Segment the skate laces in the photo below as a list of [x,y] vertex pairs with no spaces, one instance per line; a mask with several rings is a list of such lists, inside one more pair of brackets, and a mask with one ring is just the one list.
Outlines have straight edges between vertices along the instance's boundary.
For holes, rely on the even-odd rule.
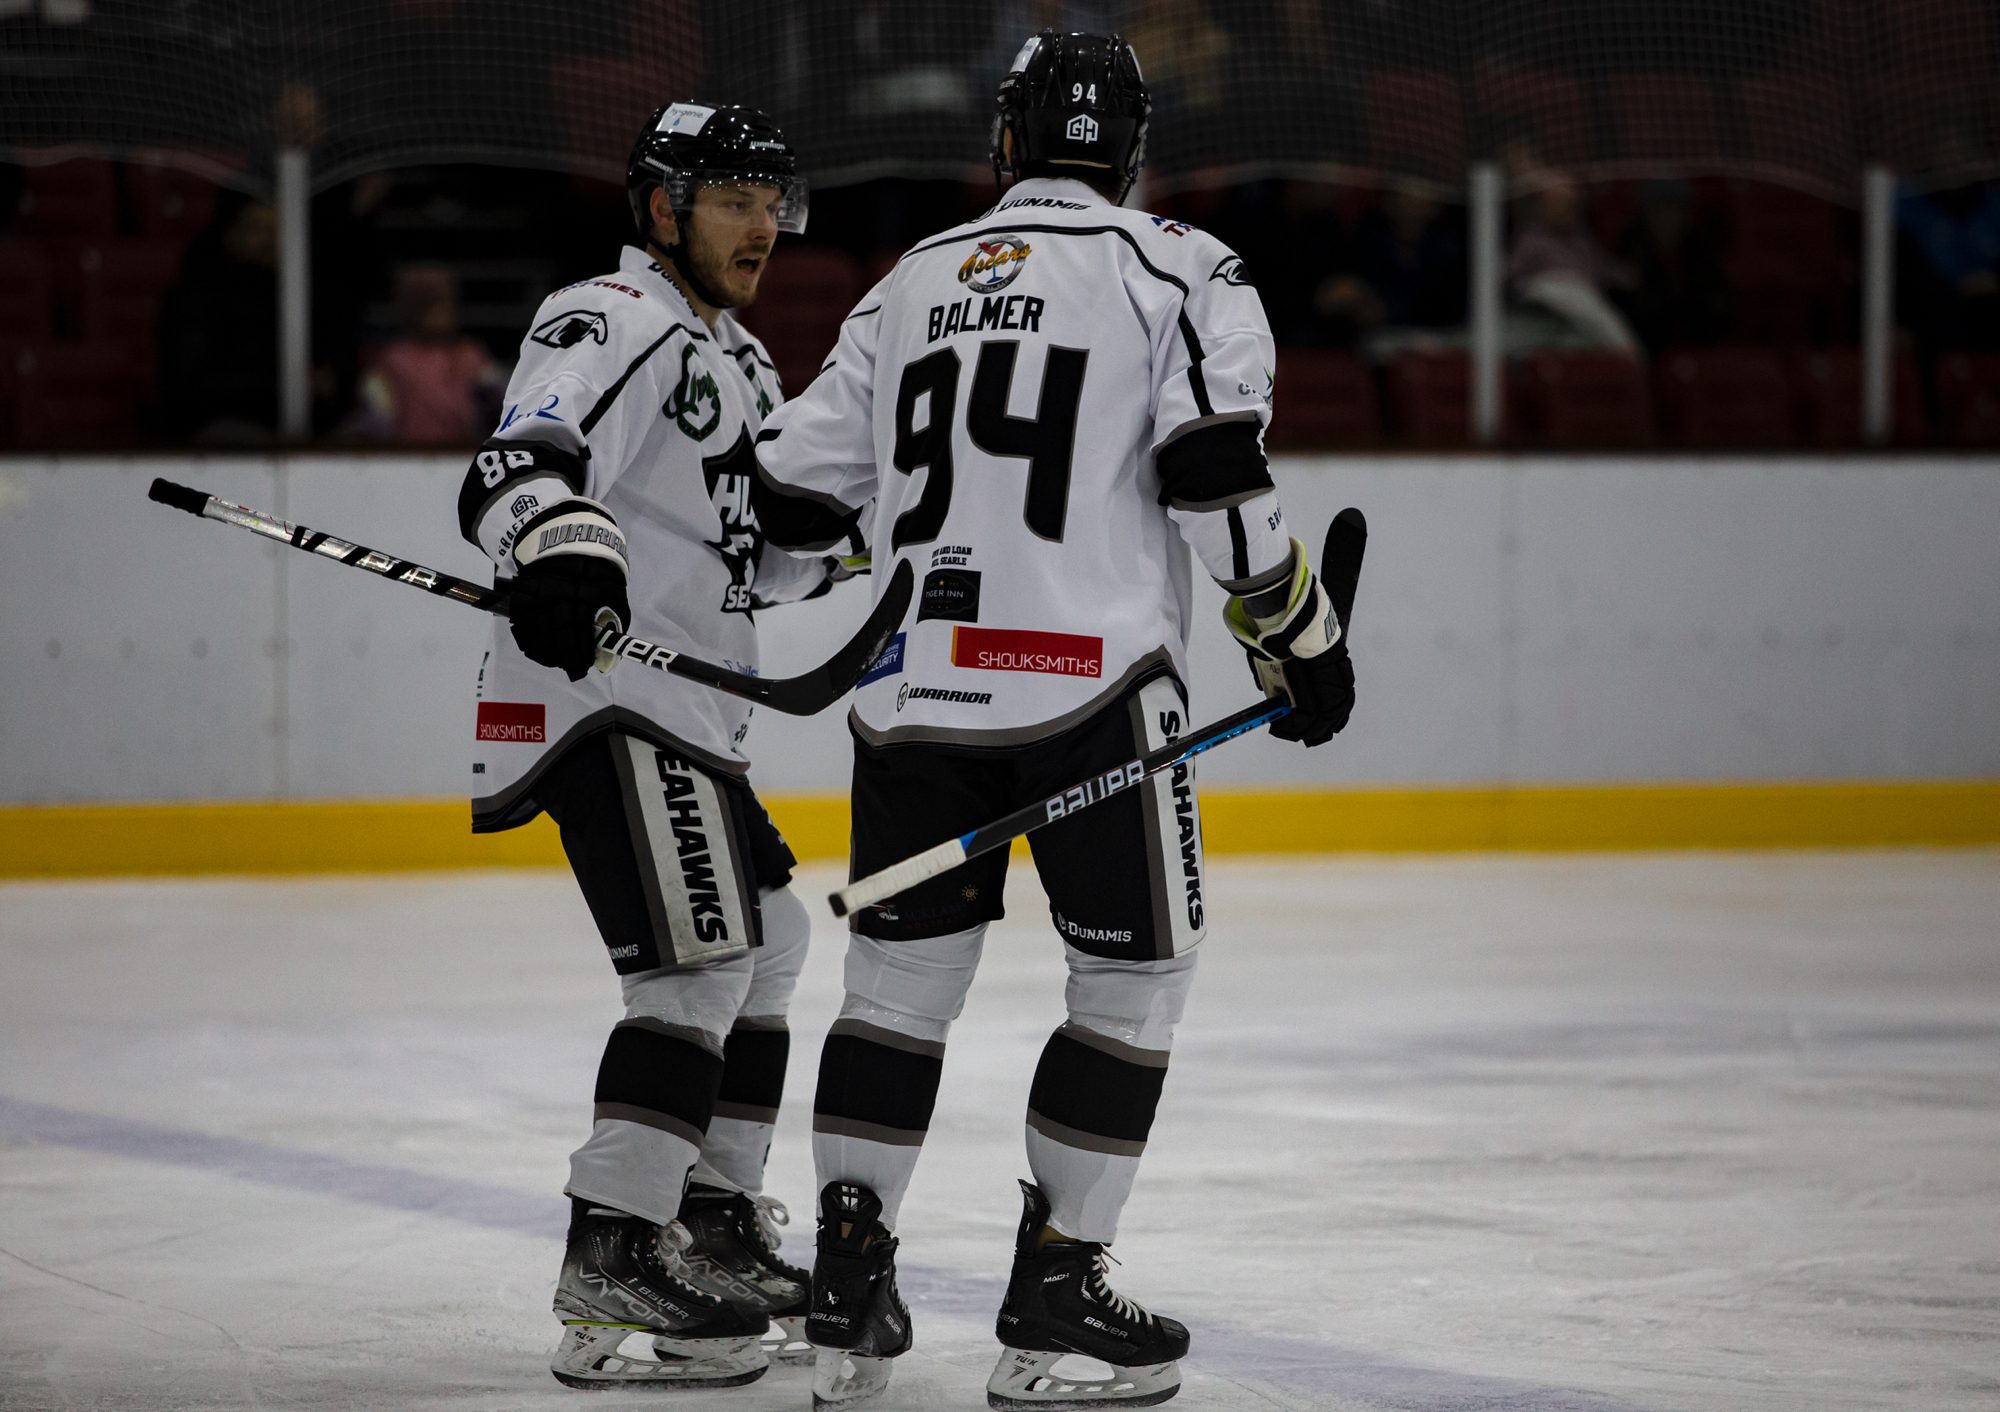
[[690,1249],[693,1243],[692,1233],[679,1221],[674,1220],[658,1228],[658,1243],[663,1253],[678,1255]]
[[767,1247],[774,1250],[780,1245],[781,1239],[778,1228],[789,1225],[791,1219],[788,1207],[777,1198],[766,1195],[759,1195],[752,1198],[756,1226]]
[[1108,1278],[1109,1265],[1121,1263],[1101,1246],[1097,1252],[1086,1285],[1099,1301],[1121,1317],[1151,1325],[1154,1321],[1154,1315],[1110,1286]]

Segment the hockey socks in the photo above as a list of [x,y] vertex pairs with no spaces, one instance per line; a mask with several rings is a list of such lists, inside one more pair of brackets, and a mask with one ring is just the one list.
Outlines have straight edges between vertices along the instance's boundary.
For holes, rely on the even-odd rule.
[[1169,1057],[1168,1051],[1140,1048],[1070,1021],[1055,1030],[1045,1046],[1030,1090],[1026,1139],[1031,1171],[1054,1202],[1054,1224],[1063,1230],[1110,1240],[1133,1183],[1163,1088]]
[[885,1223],[892,1223],[911,1178],[935,1107],[945,1048],[944,1041],[924,1039],[852,1017],[842,1017],[833,1023],[822,1051],[814,1111],[813,1143],[816,1166],[821,1173],[837,1173],[868,1188],[881,1205]]
[[717,1095],[696,1177],[754,1194],[762,1192],[765,1164],[782,1100],[791,1036],[782,1017],[738,1020],[727,1037]]
[[686,1174],[698,1159],[713,1111],[724,1060],[701,1032],[648,1017],[632,1017],[617,1023],[609,1036],[597,1076],[591,1137],[572,1156],[568,1190],[575,1196],[640,1215],[660,1226],[674,1220]]

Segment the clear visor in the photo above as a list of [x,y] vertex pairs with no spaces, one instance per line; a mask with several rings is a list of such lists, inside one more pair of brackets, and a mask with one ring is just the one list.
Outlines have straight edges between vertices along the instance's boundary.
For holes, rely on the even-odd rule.
[[685,177],[671,184],[669,194],[678,209],[690,205],[703,220],[722,226],[748,228],[770,221],[781,233],[800,234],[806,229],[808,210],[808,186],[804,177],[783,178],[754,174],[716,176],[705,174],[690,184]]

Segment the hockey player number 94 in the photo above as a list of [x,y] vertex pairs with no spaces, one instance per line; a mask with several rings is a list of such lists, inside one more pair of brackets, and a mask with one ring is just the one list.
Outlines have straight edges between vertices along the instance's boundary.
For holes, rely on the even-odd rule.
[[[993,456],[1027,460],[1028,468],[1023,514],[1027,527],[1041,539],[1062,540],[1087,350],[1049,347],[1035,417],[1013,417],[1007,410],[1020,344],[1013,340],[995,340],[981,344],[966,408],[966,431],[973,445]],[[945,347],[907,366],[899,385],[893,463],[906,476],[924,468],[928,474],[915,504],[899,516],[892,531],[892,550],[938,539],[948,512],[953,483],[952,434],[962,363],[956,350]],[[918,403],[927,396],[926,425],[915,426]]]

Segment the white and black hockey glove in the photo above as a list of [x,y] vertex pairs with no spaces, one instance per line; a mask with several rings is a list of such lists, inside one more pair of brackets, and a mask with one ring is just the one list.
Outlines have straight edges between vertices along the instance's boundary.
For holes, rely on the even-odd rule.
[[1288,701],[1294,709],[1270,725],[1271,735],[1316,747],[1346,726],[1355,701],[1355,679],[1344,632],[1330,597],[1308,563],[1305,546],[1293,539],[1294,571],[1285,585],[1245,598],[1229,597],[1224,610],[1225,624],[1246,650],[1256,682],[1267,698]]
[[608,623],[622,632],[629,621],[627,544],[613,517],[601,504],[579,496],[558,500],[521,527],[511,550],[517,568],[507,607],[513,638],[524,655],[538,664],[562,670],[572,682],[581,679],[593,665],[608,672],[614,659],[596,649],[597,632]]

